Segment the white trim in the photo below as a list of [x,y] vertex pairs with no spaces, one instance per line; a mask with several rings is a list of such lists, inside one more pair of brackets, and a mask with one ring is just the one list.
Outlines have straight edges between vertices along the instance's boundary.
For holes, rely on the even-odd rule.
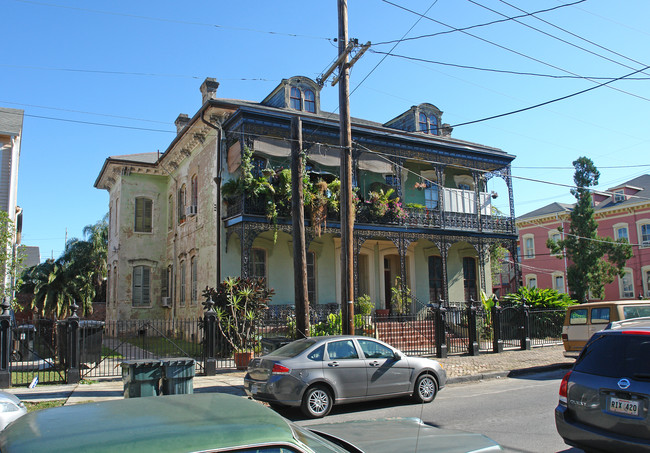
[[[551,274],[552,280],[552,288],[556,290],[560,293],[566,293],[566,278],[563,272],[559,271],[556,271]],[[562,277],[562,287],[558,288],[556,284],[556,278],[558,277]]]
[[[522,244],[523,249],[522,251],[523,259],[534,259],[535,257],[535,239],[534,234],[530,233],[522,235]],[[531,239],[532,241],[532,247],[530,250],[531,254],[527,246],[527,239]]]
[[530,283],[531,280],[535,280],[535,284],[534,288],[538,288],[539,286],[539,281],[536,274],[526,274],[525,279],[526,284],[526,288],[531,288]]
[[648,240],[644,241],[642,235],[642,226],[647,225],[649,229],[650,227],[650,219],[641,219],[636,222],[638,242],[640,248],[650,248],[650,240]]
[[[618,277],[619,287],[619,294],[621,299],[634,299],[635,295],[634,280],[634,274],[633,269],[629,268],[624,268],[625,273],[624,277]],[[631,276],[630,277],[630,282],[632,291],[632,295],[625,295],[624,290],[624,280],[627,275]]]

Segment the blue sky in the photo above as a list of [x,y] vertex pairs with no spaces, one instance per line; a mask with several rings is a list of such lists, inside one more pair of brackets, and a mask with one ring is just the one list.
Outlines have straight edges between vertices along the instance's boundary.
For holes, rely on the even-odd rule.
[[[17,203],[24,209],[23,244],[40,246],[42,259],[61,256],[66,238],[82,237],[82,228],[101,219],[108,210],[108,193],[92,187],[107,156],[165,150],[175,135],[174,121],[180,112],[192,116],[201,105],[199,86],[206,77],[215,77],[220,83],[218,97],[261,101],[281,80],[298,74],[316,79],[337,56],[337,1],[250,1],[246,2],[158,1],[0,0],[3,34],[0,45],[0,106],[25,110]],[[383,123],[423,101],[433,104],[443,111],[443,122],[456,125],[530,107],[588,89],[611,78],[619,78],[650,65],[647,24],[650,2],[643,0],[604,1],[510,0],[364,0],[349,3],[349,36],[363,42],[374,43],[351,72],[351,115]],[[648,124],[650,105],[650,70],[567,99],[496,119],[455,127],[452,137],[500,148],[517,157],[513,164],[516,215],[521,215],[554,201],[573,202],[569,189],[558,184],[572,184],[572,161],[582,155],[592,158],[601,172],[600,189],[606,189],[650,171]],[[338,111],[338,87],[325,86],[321,94],[321,107],[327,111]],[[460,31],[448,31],[493,22],[509,17],[553,8],[539,14]],[[496,180],[497,207],[507,212],[507,196]]]

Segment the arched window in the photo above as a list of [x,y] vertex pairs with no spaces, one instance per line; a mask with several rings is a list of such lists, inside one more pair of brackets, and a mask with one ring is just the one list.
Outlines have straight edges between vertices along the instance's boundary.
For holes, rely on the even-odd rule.
[[304,91],[304,107],[305,111],[313,113],[316,113],[315,95],[313,91],[308,89]]
[[427,134],[438,135],[438,118],[433,114],[419,113],[418,119],[419,131]]
[[433,115],[429,115],[429,123],[428,127],[429,133],[434,135],[438,135],[438,122],[437,117]]
[[426,115],[424,113],[420,113],[419,116],[419,131],[426,133],[427,133],[428,130],[427,119]]
[[290,107],[296,110],[302,110],[302,97],[300,89],[295,87],[292,87],[290,91]]

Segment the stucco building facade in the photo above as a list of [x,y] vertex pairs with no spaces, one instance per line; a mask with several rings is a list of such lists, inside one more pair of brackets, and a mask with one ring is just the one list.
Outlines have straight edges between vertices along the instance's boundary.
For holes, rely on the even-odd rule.
[[[277,181],[290,166],[291,118],[300,117],[308,179],[313,183],[335,183],[339,173],[339,116],[320,110],[320,87],[308,77],[286,78],[261,102],[217,98],[217,80],[207,78],[201,86],[202,106],[194,116],[181,115],[176,119],[177,135],[164,153],[147,153],[107,157],[94,186],[109,192],[109,230],[107,319],[169,318],[194,316],[203,311],[201,291],[229,276],[262,276],[275,291],[273,305],[292,305],[294,296],[293,248],[291,214],[280,206],[270,221],[269,208],[251,194],[226,192],[227,185],[242,176],[242,163],[251,165],[254,177]],[[451,138],[451,128],[442,122],[442,113],[435,105],[423,103],[382,124],[352,118],[353,156],[353,181],[359,201],[353,236],[355,296],[367,294],[377,309],[390,309],[391,288],[398,276],[413,293],[411,312],[422,310],[430,302],[461,303],[470,298],[478,301],[481,289],[491,294],[490,245],[502,244],[516,257],[516,236],[510,166],[515,157],[499,149]],[[305,218],[309,298],[311,304],[340,304],[340,219],[334,209],[317,225],[308,213]],[[378,217],[367,214],[372,192],[390,194],[394,211]],[[501,196],[508,197],[510,212],[496,213],[490,203],[496,194],[486,191],[489,180],[499,181]]]

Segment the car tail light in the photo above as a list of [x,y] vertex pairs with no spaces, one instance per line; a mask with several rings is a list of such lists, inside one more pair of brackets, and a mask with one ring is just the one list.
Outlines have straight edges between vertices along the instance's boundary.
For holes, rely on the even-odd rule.
[[568,387],[568,383],[570,376],[572,372],[570,371],[566,373],[561,382],[559,392],[559,401],[565,405],[567,405]]
[[568,341],[568,334],[564,333],[562,334],[561,335],[561,339],[564,341]]
[[290,372],[291,370],[287,367],[276,363],[273,365],[272,372],[272,373],[277,374],[285,374]]
[[622,330],[622,334],[635,335],[650,335],[650,331],[629,330],[624,330],[623,332]]

